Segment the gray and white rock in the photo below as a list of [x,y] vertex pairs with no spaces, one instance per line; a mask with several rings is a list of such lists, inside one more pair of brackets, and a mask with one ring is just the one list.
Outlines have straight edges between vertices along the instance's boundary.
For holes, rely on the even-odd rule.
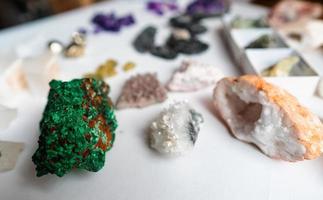
[[159,152],[165,154],[171,154],[180,155],[192,150],[197,139],[200,129],[200,125],[203,121],[202,115],[198,113],[193,109],[189,106],[187,102],[176,102],[160,113],[156,120],[151,124],[150,137],[150,146],[155,149]]
[[207,87],[212,85],[213,87],[223,76],[222,72],[219,69],[212,65],[206,64],[191,60],[186,60],[182,62],[182,63],[179,69],[175,71],[171,79],[167,85],[167,89],[171,91],[184,92],[196,91]]

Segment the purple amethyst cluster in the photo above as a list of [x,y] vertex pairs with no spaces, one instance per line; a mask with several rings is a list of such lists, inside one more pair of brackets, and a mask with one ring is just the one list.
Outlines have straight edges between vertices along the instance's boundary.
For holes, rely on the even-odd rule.
[[108,14],[102,13],[98,13],[92,18],[92,22],[95,26],[95,32],[107,31],[114,32],[118,32],[120,31],[122,27],[133,25],[135,23],[135,19],[131,14],[121,17],[117,17],[113,12],[111,13],[106,13]]
[[179,9],[177,4],[175,2],[171,2],[155,1],[149,1],[147,4],[147,10],[148,10],[158,15],[164,15],[165,12],[170,11],[177,11]]
[[227,1],[225,0],[195,0],[187,6],[186,11],[187,14],[192,15],[211,16],[218,15],[222,14],[228,10]]

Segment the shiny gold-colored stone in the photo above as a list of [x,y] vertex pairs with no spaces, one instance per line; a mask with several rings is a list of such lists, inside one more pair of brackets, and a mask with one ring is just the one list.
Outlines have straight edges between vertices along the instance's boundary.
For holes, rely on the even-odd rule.
[[118,63],[116,60],[112,59],[108,59],[105,64],[106,65],[110,67],[117,67]]
[[128,62],[123,65],[123,70],[126,72],[131,70],[135,68],[135,66],[136,66],[134,62]]
[[117,75],[117,73],[116,66],[114,65],[102,64],[104,65],[100,65],[96,71],[96,73],[95,74],[100,77],[104,78],[108,77],[112,77],[116,75]]

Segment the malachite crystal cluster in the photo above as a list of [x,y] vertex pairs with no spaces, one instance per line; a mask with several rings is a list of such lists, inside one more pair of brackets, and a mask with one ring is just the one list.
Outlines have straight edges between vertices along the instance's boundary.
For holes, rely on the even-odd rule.
[[96,172],[104,166],[105,160],[105,153],[112,148],[115,137],[115,131],[117,127],[117,123],[112,103],[108,96],[109,90],[109,86],[102,81],[93,79],[77,79],[67,82],[58,81],[54,80],[50,82],[50,90],[47,104],[40,125],[41,134],[38,141],[39,147],[32,157],[33,162],[36,166],[37,176],[42,176],[51,173],[61,177],[75,168]]

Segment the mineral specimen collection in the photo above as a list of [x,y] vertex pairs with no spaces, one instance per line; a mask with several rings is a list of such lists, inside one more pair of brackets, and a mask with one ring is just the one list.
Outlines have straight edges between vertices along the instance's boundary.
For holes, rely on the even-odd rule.
[[150,142],[151,147],[155,149],[159,152],[165,154],[171,154],[180,155],[192,150],[197,139],[200,129],[200,125],[203,121],[202,115],[198,113],[193,109],[189,106],[187,102],[177,102],[170,106],[162,112],[159,115],[155,121],[151,123]]
[[184,54],[188,55],[197,54],[201,53],[205,51],[209,48],[208,44],[201,41],[197,36],[206,32],[207,28],[202,24],[202,19],[219,15],[219,12],[225,12],[227,7],[219,1],[198,0],[191,3],[185,12],[179,15],[170,18],[169,23],[173,30],[169,37],[166,40],[164,44],[160,45],[155,45],[155,37],[157,32],[157,28],[153,26],[148,26],[145,28],[138,34],[133,43],[134,48],[139,52],[142,53],[148,52],[155,56],[166,59],[174,59],[180,54]]
[[136,37],[133,43],[134,48],[139,52],[142,53],[148,52],[155,56],[166,59],[175,59],[180,53],[189,55],[194,54],[198,54],[203,52],[207,50],[209,46],[205,43],[199,40],[194,36],[197,32],[202,30],[188,30],[185,28],[177,28],[169,37],[166,41],[164,45],[158,46],[155,45],[155,37],[157,30],[154,26],[148,26]]
[[51,173],[61,177],[73,169],[77,168],[95,172],[101,169],[104,165],[106,152],[111,149],[115,138],[115,131],[117,127],[117,123],[112,103],[108,96],[109,90],[109,86],[102,81],[94,79],[76,79],[68,82],[64,82],[53,80],[50,84],[51,89],[49,93],[48,100],[40,125],[41,134],[38,142],[39,146],[32,159],[36,166],[37,176],[42,176]]

